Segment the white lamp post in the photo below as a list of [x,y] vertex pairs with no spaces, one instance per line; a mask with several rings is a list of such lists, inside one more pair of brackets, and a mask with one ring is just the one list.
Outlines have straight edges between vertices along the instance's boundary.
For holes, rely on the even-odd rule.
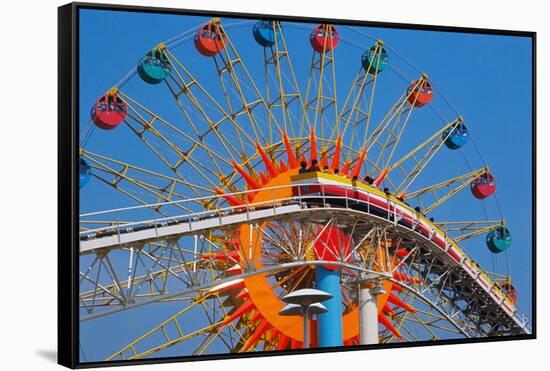
[[323,313],[327,311],[327,309],[321,302],[332,298],[332,295],[323,291],[314,289],[302,289],[289,293],[281,299],[288,304],[278,313],[281,315],[302,315],[304,323],[304,348],[309,348],[309,319],[310,315]]

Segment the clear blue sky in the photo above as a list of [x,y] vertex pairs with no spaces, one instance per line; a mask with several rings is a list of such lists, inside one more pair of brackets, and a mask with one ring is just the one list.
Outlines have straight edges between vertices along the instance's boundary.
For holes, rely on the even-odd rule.
[[[513,235],[513,244],[509,252],[512,279],[519,292],[519,305],[531,313],[531,248],[532,240],[531,199],[531,140],[531,40],[523,37],[483,35],[361,27],[362,31],[380,39],[424,71],[465,120],[478,147],[498,182],[497,195],[505,219]],[[209,20],[204,17],[82,10],[80,36],[80,82],[81,132],[89,125],[89,108],[96,99],[125,75],[145,53],[160,42]],[[136,309],[83,324],[81,328],[81,341],[88,361],[104,359],[110,350],[119,348],[178,310],[179,304],[163,304],[152,307]],[[124,126],[112,131],[95,130],[86,149],[169,175],[156,158]],[[469,171],[464,158],[475,168],[483,167],[483,163],[470,140],[461,153],[443,149],[416,186],[432,183]],[[311,48],[308,40],[311,24],[303,24],[297,27],[283,23],[285,36],[299,83],[304,92],[311,58]],[[167,118],[177,118],[176,105],[163,86],[148,86],[136,76],[123,87],[125,92]],[[81,212],[108,209],[135,204],[93,178],[81,192]],[[252,23],[228,31],[252,75],[263,79],[263,51],[251,36]],[[437,220],[485,220],[483,206],[466,190],[433,214]],[[343,42],[336,50],[336,64],[340,102],[356,71],[363,50]],[[172,50],[209,89],[217,86],[213,66],[194,49],[191,41]],[[393,71],[385,71],[380,77],[373,120],[388,110],[408,84]],[[430,109],[424,108],[416,114],[403,142],[403,150],[410,149],[442,125]],[[482,236],[463,245],[485,268],[506,272],[505,256],[492,257]],[[411,81],[420,74],[390,51],[390,66]],[[340,27],[344,39],[370,48],[372,40]],[[432,104],[449,121],[455,117],[440,97],[436,96]],[[488,219],[499,219],[496,200],[493,196],[485,202]],[[164,356],[181,354],[185,349],[178,348],[162,352]],[[237,20],[221,19],[227,24]]]

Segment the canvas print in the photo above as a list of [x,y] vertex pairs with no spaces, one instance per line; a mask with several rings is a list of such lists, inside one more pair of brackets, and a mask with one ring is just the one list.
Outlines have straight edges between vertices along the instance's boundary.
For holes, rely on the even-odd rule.
[[533,273],[532,38],[520,35],[476,32],[459,32],[369,24],[192,14],[79,7],[78,11],[79,203],[79,359],[80,363],[220,355],[282,353],[437,343],[446,341],[519,337],[532,334]]

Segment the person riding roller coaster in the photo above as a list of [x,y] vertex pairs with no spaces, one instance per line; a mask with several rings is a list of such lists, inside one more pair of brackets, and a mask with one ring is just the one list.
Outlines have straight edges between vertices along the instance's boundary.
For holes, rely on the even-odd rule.
[[308,168],[308,172],[316,172],[320,170],[318,165],[318,161],[315,159],[314,158],[311,162],[311,166]]
[[300,174],[308,172],[307,166],[307,162],[303,161],[300,163],[300,167],[299,172]]

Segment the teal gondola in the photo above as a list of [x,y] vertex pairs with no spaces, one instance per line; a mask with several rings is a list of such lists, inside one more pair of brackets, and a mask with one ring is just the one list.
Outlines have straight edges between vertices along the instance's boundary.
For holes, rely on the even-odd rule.
[[170,64],[166,56],[162,50],[156,49],[151,51],[150,51],[138,62],[137,69],[138,73],[142,80],[150,84],[158,84],[168,77],[171,72]]
[[368,50],[364,52],[361,58],[361,62],[363,67],[369,74],[374,75],[383,71],[389,64],[389,56],[386,50],[381,46],[378,52],[377,49],[378,45],[375,45]]
[[511,234],[506,227],[501,226],[493,230],[487,234],[486,239],[486,244],[490,251],[496,254],[501,253],[508,249],[512,243],[512,239]]

